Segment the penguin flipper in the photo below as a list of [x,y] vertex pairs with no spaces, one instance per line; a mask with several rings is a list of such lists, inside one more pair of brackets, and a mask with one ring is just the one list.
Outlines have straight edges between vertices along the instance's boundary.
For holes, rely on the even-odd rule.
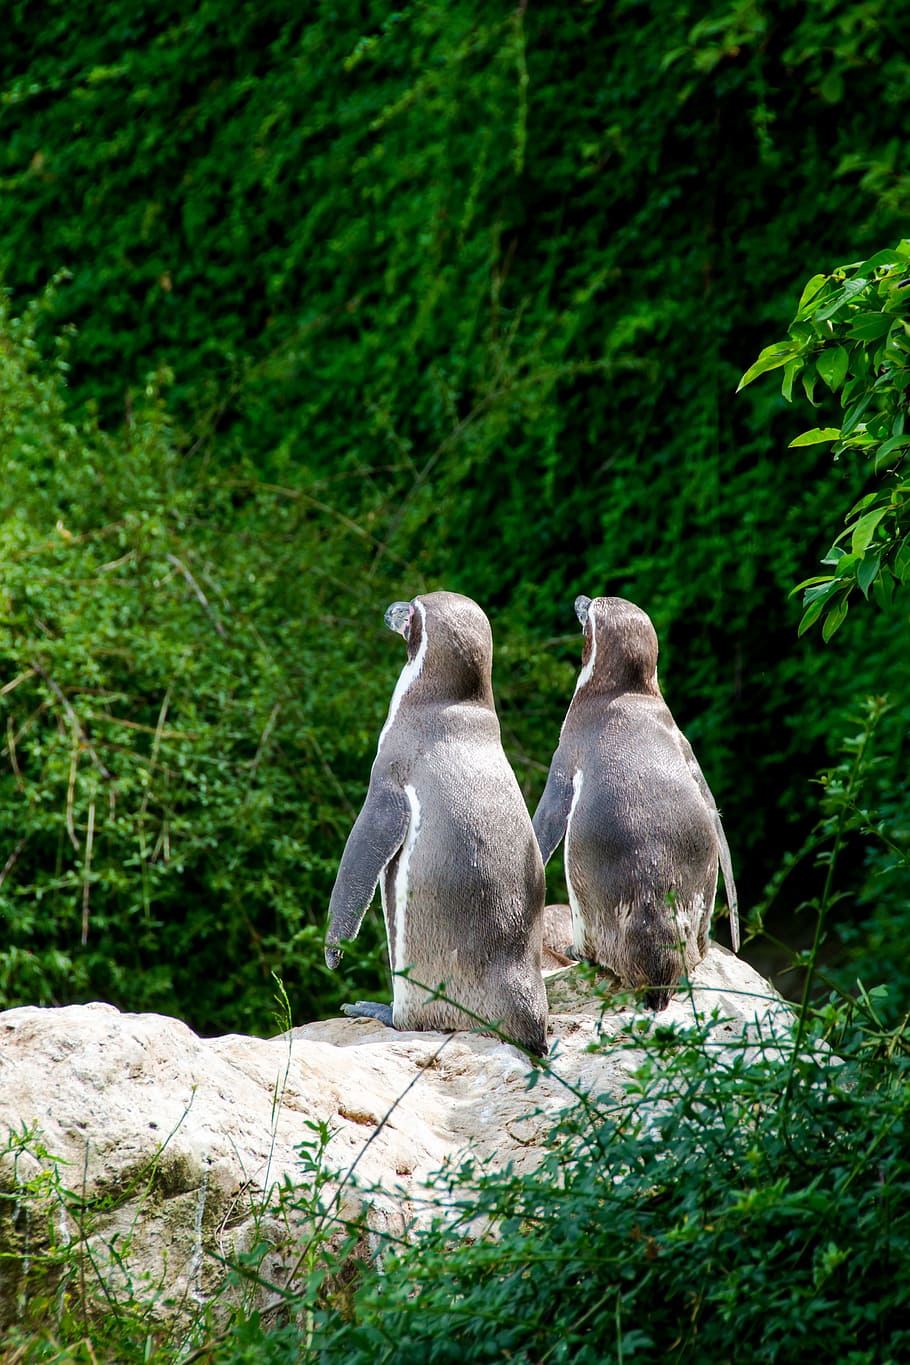
[[554,757],[543,794],[533,817],[533,826],[544,864],[548,862],[565,833],[572,804],[573,790],[572,780]]
[[393,1027],[393,1015],[392,1006],[376,1002],[358,1001],[353,1004],[343,1004],[341,1007],[343,1015],[353,1018],[365,1017],[374,1019],[388,1027]]
[[677,730],[682,750],[688,766],[712,815],[718,842],[719,863],[727,899],[733,950],[738,953],[740,945],[740,929],[738,911],[738,898],[732,870],[732,859],[719,811],[712,793],[695,756],[690,743],[681,732]]
[[728,905],[733,950],[738,953],[740,945],[740,928],[738,910],[738,898],[732,871],[732,862],[729,848],[719,813],[715,807],[714,816],[719,848],[719,859]]
[[372,901],[381,873],[403,844],[410,820],[410,806],[404,791],[386,777],[378,778],[374,775],[364,804],[352,828],[344,849],[330,900],[328,926],[325,943],[325,960],[331,970],[338,966],[343,954],[337,944],[356,938],[367,909]]

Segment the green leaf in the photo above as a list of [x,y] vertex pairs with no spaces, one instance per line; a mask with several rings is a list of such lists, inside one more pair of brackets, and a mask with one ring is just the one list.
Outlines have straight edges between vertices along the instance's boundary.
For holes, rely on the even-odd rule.
[[873,510],[863,515],[852,529],[851,549],[853,554],[863,556],[872,541],[876,528],[889,509],[885,506]]
[[846,408],[854,394],[862,391],[868,384],[870,377],[871,362],[867,351],[861,347],[854,346],[851,357],[851,379],[844,384],[842,395],[842,405]]
[[816,365],[819,375],[830,390],[834,391],[842,385],[847,372],[849,361],[848,351],[843,346],[835,346],[821,352],[816,358]]
[[880,496],[880,490],[874,490],[857,501],[846,515],[845,521],[849,522],[852,518],[856,517],[865,509],[873,504]]
[[819,86],[819,92],[828,105],[839,103],[843,98],[845,87],[843,76],[839,71],[833,69],[828,71]]
[[873,586],[873,593],[876,603],[880,608],[885,609],[892,606],[895,578],[887,566],[882,566],[879,575],[875,580]]
[[859,423],[873,399],[874,393],[870,390],[855,404],[848,411],[845,415],[840,434],[842,438],[848,435]]
[[894,446],[888,443],[890,447],[886,452],[883,447],[878,450],[875,455],[874,466],[874,471],[876,475],[880,474],[892,463],[891,458],[895,448]]
[[862,559],[856,572],[856,581],[867,600],[869,591],[879,572],[881,561],[881,551],[867,553]]
[[808,366],[802,371],[801,380],[808,402],[814,406],[819,406],[815,403],[814,396],[815,385],[817,381],[818,375],[816,366],[813,364]]
[[841,435],[840,429],[830,428],[814,428],[803,433],[788,444],[790,448],[804,447],[838,439]]
[[899,249],[889,249],[879,251],[862,263],[859,267],[859,273],[864,276],[868,276],[876,269],[883,267],[890,267],[901,263],[902,257]]
[[757,359],[741,378],[736,390],[737,393],[762,374],[786,365],[793,355],[793,346],[791,342],[780,342],[765,348]]
[[799,624],[797,633],[799,638],[816,622],[824,609],[825,603],[824,599],[817,599],[807,608],[802,617]]
[[833,575],[816,575],[800,582],[791,590],[789,595],[792,596],[798,592],[810,587],[823,583],[828,583],[832,581]]
[[894,451],[910,445],[910,436],[902,435],[892,436],[881,444],[876,453],[876,458],[877,470],[879,461],[886,461]]
[[816,601],[824,600],[840,587],[833,578],[826,579],[818,578],[816,586],[808,587],[804,595],[803,603],[806,607]]
[[823,274],[815,274],[807,283],[804,288],[799,301],[796,314],[796,320],[800,320],[805,317],[810,310],[809,305],[815,302],[820,292],[826,283],[829,277]]
[[826,617],[822,627],[822,639],[827,643],[842,624],[847,614],[848,608],[848,600],[846,594],[837,604],[833,606]]
[[813,314],[815,320],[819,322],[828,320],[844,306],[864,291],[870,283],[868,279],[859,277],[846,282],[843,286],[821,310]]
[[792,390],[794,379],[801,365],[801,361],[799,357],[795,357],[785,365],[781,388],[782,396],[789,402],[792,400]]
[[788,329],[789,336],[797,343],[799,349],[804,350],[810,343],[817,344],[818,336],[816,328],[808,321],[793,320]]
[[839,559],[835,573],[835,578],[840,579],[854,574],[856,564],[861,561],[861,556],[851,552],[845,554]]
[[846,553],[842,546],[835,543],[824,558],[820,562],[824,564],[836,564]]
[[857,316],[854,320],[847,334],[848,338],[863,341],[869,341],[878,339],[886,335],[894,322],[894,317],[890,314],[879,312],[874,312]]
[[910,535],[907,535],[901,545],[894,559],[893,570],[895,577],[904,582],[910,581]]

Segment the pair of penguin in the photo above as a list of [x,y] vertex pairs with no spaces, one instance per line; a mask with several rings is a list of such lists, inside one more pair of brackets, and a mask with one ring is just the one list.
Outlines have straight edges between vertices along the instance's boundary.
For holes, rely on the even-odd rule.
[[581,670],[533,823],[501,743],[492,690],[492,635],[486,615],[473,600],[453,592],[435,592],[389,606],[384,621],[407,642],[407,660],[394,690],[364,803],[346,843],[330,902],[325,954],[330,969],[342,960],[341,944],[355,938],[379,882],[393,979],[393,1005],[359,1002],[344,1009],[404,1030],[492,1029],[537,1056],[547,1053],[547,1001],[541,970],[545,892],[544,866],[562,839],[574,938],[565,953],[606,966],[629,988],[643,989],[645,1004],[656,1011],[667,1006],[683,971],[692,969],[705,956],[720,866],[727,891],[733,947],[738,951],[739,933],[730,855],[717,807],[691,748],[675,723],[657,685],[657,636],[647,613],[621,597],[576,598],[575,609],[585,634]]

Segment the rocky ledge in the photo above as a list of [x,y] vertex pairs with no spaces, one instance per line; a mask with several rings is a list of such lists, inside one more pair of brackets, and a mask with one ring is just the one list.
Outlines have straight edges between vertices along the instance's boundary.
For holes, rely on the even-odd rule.
[[[263,1239],[273,1246],[262,1275],[279,1286],[292,1278],[303,1216],[282,1210],[282,1191],[313,1185],[313,1156],[338,1176],[325,1187],[343,1215],[356,1215],[366,1202],[372,1233],[399,1232],[421,1214],[432,1174],[467,1156],[526,1169],[537,1161],[554,1117],[574,1101],[574,1092],[620,1096],[642,1053],[625,1045],[588,1050],[596,1041],[634,1037],[655,1020],[628,1002],[605,1003],[574,966],[551,973],[551,1054],[530,1091],[531,1062],[515,1047],[481,1034],[398,1033],[364,1019],[336,1019],[304,1025],[270,1040],[235,1035],[203,1040],[176,1018],[122,1013],[106,1003],[0,1012],[0,1326],[21,1311],[25,1283],[43,1252],[82,1240],[114,1292],[147,1293],[171,1308],[210,1297],[224,1281],[224,1264]],[[714,944],[690,985],[658,1018],[660,1026],[683,1027],[709,1019],[719,1066],[748,1040],[789,1030],[790,1012],[768,984],[743,961]]]

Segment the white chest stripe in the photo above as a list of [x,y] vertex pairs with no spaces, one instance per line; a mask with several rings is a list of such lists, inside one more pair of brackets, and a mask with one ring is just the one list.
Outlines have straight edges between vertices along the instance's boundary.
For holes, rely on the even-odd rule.
[[415,605],[420,614],[422,626],[421,641],[415,656],[406,663],[397,681],[390,703],[387,719],[380,733],[377,750],[381,748],[384,739],[393,724],[401,702],[411,685],[420,676],[427,651],[428,641],[425,610],[423,604],[418,601]]
[[[406,944],[405,939],[408,883],[410,859],[417,841],[421,817],[421,806],[415,788],[409,784],[404,787],[411,811],[411,818],[401,851],[396,872],[394,896],[395,900],[395,942],[392,946],[392,971],[402,971],[409,963],[406,954]],[[393,988],[397,990],[397,980]]]
[[564,840],[564,860],[565,874],[573,924],[573,942],[576,949],[581,950],[584,944],[584,921],[581,906],[571,881],[571,871],[570,844],[572,820],[583,787],[583,772],[578,768],[573,777],[573,791]]
[[592,622],[592,636],[591,653],[588,661],[580,671],[576,685],[575,694],[587,683],[592,675],[595,665],[597,650],[597,642],[596,627]]

